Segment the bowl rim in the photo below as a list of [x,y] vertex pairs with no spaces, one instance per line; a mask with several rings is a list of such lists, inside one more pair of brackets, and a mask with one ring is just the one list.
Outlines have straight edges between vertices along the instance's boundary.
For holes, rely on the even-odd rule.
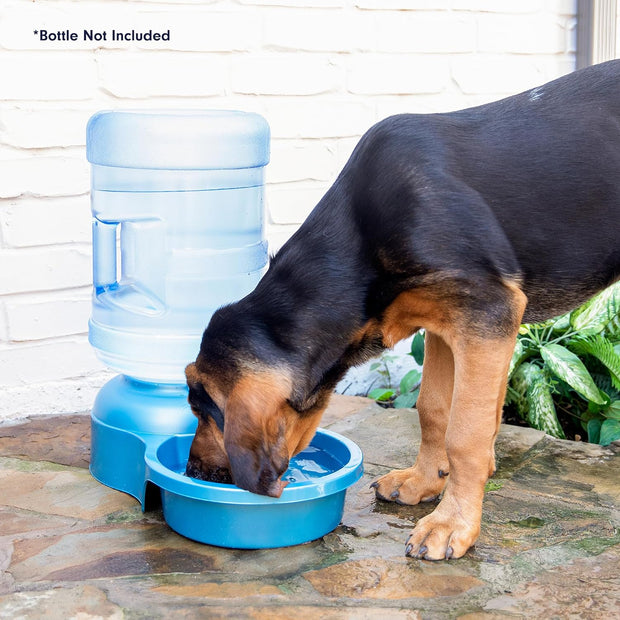
[[289,483],[284,489],[280,498],[275,498],[256,494],[230,484],[208,482],[188,477],[170,470],[159,460],[157,452],[166,442],[193,437],[193,434],[176,434],[156,442],[146,438],[147,448],[145,454],[145,460],[147,468],[146,479],[160,487],[164,491],[190,499],[239,505],[265,505],[270,504],[279,505],[296,502],[313,500],[343,491],[359,480],[363,473],[363,457],[361,449],[351,440],[337,433],[326,429],[318,428],[310,444],[317,440],[343,444],[349,453],[349,460],[335,471],[313,481],[304,481]]

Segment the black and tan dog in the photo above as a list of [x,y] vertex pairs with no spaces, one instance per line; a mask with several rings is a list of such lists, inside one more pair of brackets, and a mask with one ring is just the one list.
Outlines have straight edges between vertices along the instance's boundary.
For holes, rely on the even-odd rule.
[[187,468],[188,475],[219,481],[229,481],[256,493],[279,496],[285,484],[280,479],[291,457],[310,442],[333,388],[349,367],[375,355],[423,327],[427,335],[422,385],[418,405],[423,436],[415,466],[385,475],[374,484],[377,497],[410,505],[444,494],[434,512],[419,521],[406,543],[407,555],[435,559],[461,557],[479,536],[484,484],[495,468],[494,443],[500,422],[509,362],[520,322],[542,320],[567,311],[620,277],[620,60],[579,71],[532,90],[494,103],[454,113],[394,116],[377,124],[365,134],[338,178],[301,227],[272,260],[268,271],[251,295],[216,312],[205,332],[197,362],[188,366],[189,401],[199,421]]

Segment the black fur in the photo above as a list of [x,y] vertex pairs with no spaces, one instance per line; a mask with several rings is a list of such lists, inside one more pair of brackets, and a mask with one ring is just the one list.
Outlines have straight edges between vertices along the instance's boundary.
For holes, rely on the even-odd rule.
[[349,367],[379,353],[383,346],[380,336],[366,335],[362,342],[352,342],[353,335],[372,318],[379,318],[401,292],[431,283],[446,282],[445,303],[465,308],[471,318],[471,330],[483,334],[502,333],[506,322],[504,281],[519,282],[529,301],[524,320],[537,321],[568,311],[620,277],[620,60],[581,70],[532,90],[500,101],[454,113],[393,116],[375,125],[364,135],[338,178],[301,227],[271,261],[270,268],[255,290],[237,303],[218,310],[205,333],[197,366],[207,370],[237,374],[243,360],[292,369],[296,381],[290,403],[301,413],[313,407],[323,391],[332,389]]

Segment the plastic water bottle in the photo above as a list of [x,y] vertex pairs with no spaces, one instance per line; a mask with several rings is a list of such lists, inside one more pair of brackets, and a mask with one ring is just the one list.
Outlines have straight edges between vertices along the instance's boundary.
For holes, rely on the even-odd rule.
[[87,157],[91,165],[91,192],[93,223],[93,298],[88,337],[100,360],[129,378],[158,383],[184,383],[184,367],[197,356],[202,333],[214,311],[220,306],[240,299],[255,287],[267,264],[267,247],[263,231],[263,202],[264,168],[269,158],[269,126],[260,115],[235,111],[107,111],[94,114],[87,126]]

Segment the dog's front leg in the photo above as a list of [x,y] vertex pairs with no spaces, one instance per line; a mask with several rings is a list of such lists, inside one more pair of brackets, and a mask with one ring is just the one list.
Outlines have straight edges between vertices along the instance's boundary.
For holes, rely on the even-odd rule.
[[371,485],[379,499],[411,505],[434,499],[443,491],[449,471],[448,461],[445,445],[445,439],[451,405],[454,381],[454,364],[452,352],[446,342],[439,336],[427,330],[426,337],[422,384],[417,404],[421,428],[421,443],[415,465],[405,469],[395,470],[383,476]]
[[479,535],[485,482],[495,469],[494,444],[505,393],[507,369],[514,347],[517,325],[513,334],[501,338],[479,339],[456,333],[451,341],[455,366],[455,382],[452,403],[446,437],[446,448],[449,465],[449,476],[442,500],[434,512],[419,521],[407,541],[406,552],[409,556],[435,560],[461,557],[475,542]]

